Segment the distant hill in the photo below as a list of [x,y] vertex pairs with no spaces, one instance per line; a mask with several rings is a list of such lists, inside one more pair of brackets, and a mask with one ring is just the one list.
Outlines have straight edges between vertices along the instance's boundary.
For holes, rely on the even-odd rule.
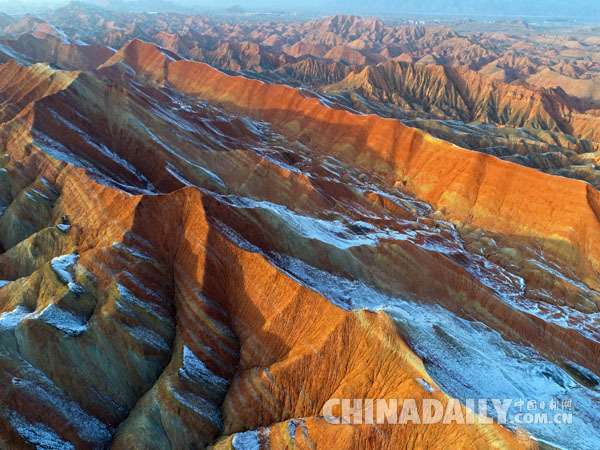
[[235,5],[231,7],[226,9],[225,11],[228,13],[235,14],[241,14],[245,13],[245,10],[239,5]]

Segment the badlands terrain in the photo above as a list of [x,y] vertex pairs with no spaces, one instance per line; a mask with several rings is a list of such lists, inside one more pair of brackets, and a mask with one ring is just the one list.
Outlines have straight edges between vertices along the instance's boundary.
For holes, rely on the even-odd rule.
[[[597,29],[536,25],[520,21],[470,25],[464,22],[415,25],[341,15],[308,21],[231,14],[219,16],[111,12],[75,3],[37,17],[0,15],[0,286],[0,448],[78,449],[297,448],[303,449],[598,448],[600,441],[600,122],[600,40]],[[460,400],[464,412],[467,399],[562,400],[572,402],[572,424],[514,423],[518,408],[508,409],[508,424],[330,424],[322,407],[331,398]]]

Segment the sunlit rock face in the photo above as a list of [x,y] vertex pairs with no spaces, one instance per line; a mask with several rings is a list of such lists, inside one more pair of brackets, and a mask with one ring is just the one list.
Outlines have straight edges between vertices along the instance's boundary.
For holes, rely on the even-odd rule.
[[304,22],[297,17],[267,16],[260,18],[243,14],[212,17],[172,13],[150,14],[104,10],[83,4],[72,4],[35,18],[4,17],[0,24],[0,62],[15,60],[27,63],[44,62],[69,70],[94,69],[111,57],[115,51],[134,39],[155,43],[171,55],[207,63],[216,68],[273,83],[302,86],[334,98],[335,102],[358,111],[394,118],[461,147],[471,149],[548,173],[586,181],[596,188],[600,188],[598,134],[600,87],[598,54],[600,45],[594,29],[573,23],[568,25],[500,20],[486,23],[459,19],[418,25],[406,19],[381,19],[339,15]]
[[[600,283],[600,193],[583,181],[558,177],[453,145],[392,119],[358,113],[314,92],[225,74],[205,64],[182,59],[174,51],[135,39],[116,52],[61,41],[48,29],[38,52],[69,62],[62,70],[21,60],[0,65],[0,211],[0,394],[0,442],[6,448],[257,448],[537,448],[540,441],[567,448],[592,448],[599,439]],[[446,406],[455,397],[464,413],[468,398],[571,399],[576,409],[571,425],[427,424],[332,424],[323,416],[325,403],[332,398],[437,400]],[[313,45],[341,45],[334,36],[358,29],[365,33],[381,33],[377,20],[366,25],[338,17],[330,20],[331,34],[311,33]],[[454,39],[447,29],[430,30],[428,39]],[[336,49],[329,56],[356,57],[355,53]]]

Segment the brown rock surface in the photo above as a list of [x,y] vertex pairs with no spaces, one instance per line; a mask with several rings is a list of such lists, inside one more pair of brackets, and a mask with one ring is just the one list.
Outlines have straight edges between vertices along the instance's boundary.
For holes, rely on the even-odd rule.
[[[452,145],[392,119],[358,114],[310,91],[224,74],[202,63],[182,60],[172,51],[135,39],[91,72],[53,70],[46,65],[21,66],[13,62],[2,65],[0,143],[2,150],[0,177],[0,279],[11,281],[0,288],[0,391],[5,400],[0,415],[0,444],[11,447],[43,445],[83,448],[182,448],[194,447],[237,448],[241,439],[268,440],[273,448],[391,448],[536,448],[527,432],[498,425],[330,425],[321,415],[329,398],[435,398],[444,403],[465,393],[465,381],[482,396],[502,377],[497,374],[465,380],[453,368],[493,354],[502,370],[551,386],[547,392],[571,393],[584,407],[595,402],[600,350],[596,315],[600,309],[599,280],[600,196],[583,181],[561,178]],[[381,21],[340,16],[304,25],[308,41],[318,45],[344,45],[348,35],[361,33],[363,42],[353,39],[353,52],[371,52],[370,40],[423,39],[448,47],[445,57],[456,58],[447,41],[463,39],[447,28],[390,30]],[[484,82],[481,75],[456,69],[474,87],[466,101],[464,86],[451,79],[444,88],[457,111],[490,93],[489,86],[499,86],[499,112],[516,103],[505,94],[526,95],[529,88]],[[426,77],[436,69],[401,64],[405,77]],[[584,436],[597,419],[592,410],[577,425]],[[533,108],[526,119],[550,121],[552,114]],[[479,353],[479,336],[494,336],[494,344]],[[261,48],[247,44],[249,54],[260,55]],[[536,386],[526,385],[526,393],[538,394]],[[553,440],[565,438],[550,430]]]

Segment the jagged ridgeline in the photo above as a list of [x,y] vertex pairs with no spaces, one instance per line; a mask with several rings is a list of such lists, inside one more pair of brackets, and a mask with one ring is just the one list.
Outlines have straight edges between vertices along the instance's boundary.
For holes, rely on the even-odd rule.
[[[386,26],[381,20],[341,16],[305,23],[230,24],[196,16],[123,14],[72,5],[40,19],[1,17],[5,37],[0,47],[5,63],[0,66],[0,391],[0,446],[7,448],[351,448],[538,448],[540,440],[559,447],[592,448],[599,439],[600,333],[597,324],[600,301],[600,193],[586,179],[596,150],[593,99],[579,99],[561,89],[516,85],[481,72],[502,53],[483,38],[475,39],[443,27]],[[541,400],[570,399],[575,407],[571,424],[391,423],[333,424],[324,409],[330,399],[398,399],[435,400],[467,417],[467,399],[524,398]],[[506,417],[514,420],[519,410],[509,409]],[[424,64],[435,53],[438,66]],[[451,65],[469,59],[468,68]]]

